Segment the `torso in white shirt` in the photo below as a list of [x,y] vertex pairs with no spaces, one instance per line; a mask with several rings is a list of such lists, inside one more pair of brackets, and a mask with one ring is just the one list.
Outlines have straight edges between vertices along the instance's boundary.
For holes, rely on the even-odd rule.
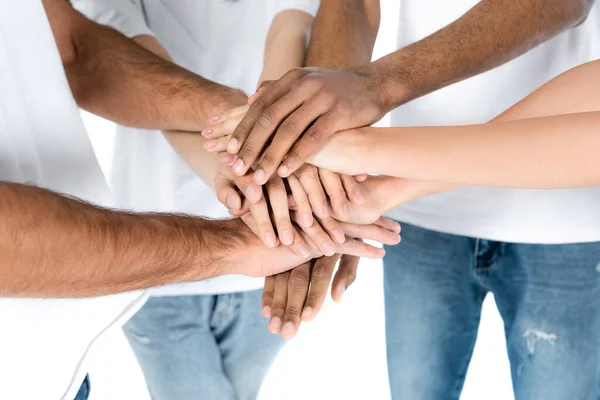
[[[32,184],[104,205],[110,205],[110,194],[79,115],[77,107],[70,91],[46,15],[40,0],[0,0],[0,180]],[[73,399],[86,374],[85,357],[92,342],[109,327],[117,327],[138,309],[145,298],[143,291],[125,294],[88,299],[44,299],[0,298],[0,399],[21,400],[44,399]]]
[[[428,197],[412,202],[389,213],[395,219],[430,229],[454,234],[510,242],[539,243],[564,243],[600,241],[600,187],[571,190],[515,190],[477,187],[469,187],[447,193]],[[392,112],[391,126],[450,125],[481,123],[490,120],[552,78],[577,65],[600,57],[600,7],[596,4],[585,22],[580,26],[564,33],[499,68],[443,89],[409,103]],[[476,0],[401,0],[398,49],[421,39],[455,20],[476,4]]]

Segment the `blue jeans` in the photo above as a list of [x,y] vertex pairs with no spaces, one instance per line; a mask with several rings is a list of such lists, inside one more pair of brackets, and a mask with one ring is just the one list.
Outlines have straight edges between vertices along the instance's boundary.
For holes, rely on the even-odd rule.
[[512,244],[446,234],[403,224],[402,244],[386,248],[387,254],[384,260],[387,354],[391,392],[394,400],[438,400],[459,398],[476,339],[483,299],[489,291],[493,294],[505,326],[505,334],[516,400],[597,400],[600,396],[600,243],[556,245]]
[[90,392],[90,385],[89,376],[86,375],[86,377],[83,382],[74,400],[86,400],[89,398]]
[[194,399],[227,400],[243,400],[256,399],[263,380],[276,356],[283,345],[283,339],[270,333],[267,328],[268,320],[261,316],[261,290],[247,292],[217,295],[207,295],[151,297],[141,310],[125,325],[124,331],[140,364],[153,400],[190,400]]

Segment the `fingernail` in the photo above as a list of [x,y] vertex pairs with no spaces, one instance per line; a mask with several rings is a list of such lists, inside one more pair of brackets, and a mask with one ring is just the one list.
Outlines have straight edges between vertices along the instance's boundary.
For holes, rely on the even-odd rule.
[[276,238],[274,234],[275,233],[270,232],[265,235],[266,242],[268,246],[268,247],[272,248],[276,246]]
[[308,247],[305,244],[301,243],[296,246],[296,248],[301,255],[305,258],[307,258],[310,256],[310,252]]
[[332,233],[336,242],[340,243],[344,243],[345,241],[345,236],[342,230],[338,228],[336,228]]
[[248,186],[247,184],[245,191],[244,191],[246,198],[250,199],[253,195],[254,191],[254,189],[253,185],[249,184]]
[[217,114],[213,116],[209,119],[209,122],[215,122],[219,121],[220,117],[221,117],[220,114]]
[[334,244],[332,242],[328,241],[323,244],[323,249],[325,253],[325,255],[330,256],[331,256],[334,254],[335,254],[336,249]]
[[264,170],[260,169],[254,173],[254,181],[258,184],[262,184],[265,177],[265,173]]
[[361,200],[366,200],[366,197],[364,193],[360,188],[356,188],[355,190],[355,194],[358,199]]
[[217,144],[217,140],[209,140],[211,141],[207,141],[204,145],[204,148],[208,149],[212,149],[212,148],[216,147]]
[[233,169],[235,173],[240,174],[242,173],[244,168],[244,164],[243,160],[239,159],[238,159],[235,164],[234,163]]
[[342,301],[341,300],[346,290],[346,287],[342,286],[341,286],[339,290],[338,288],[338,301]]
[[213,130],[209,128],[207,129],[205,129],[201,131],[201,135],[206,138],[207,137],[212,134]]
[[399,223],[395,222],[394,223],[394,227],[393,229],[399,233],[401,232],[401,225]]
[[312,214],[308,212],[304,212],[302,213],[301,214],[301,220],[302,224],[304,227],[308,227],[312,226],[313,222],[314,222]]
[[325,202],[323,206],[323,213],[324,217],[328,217],[329,215],[329,207],[327,202]]
[[271,310],[270,306],[264,306],[262,310],[262,315],[267,318],[270,317]]
[[290,231],[283,231],[281,236],[282,243],[285,245],[291,245],[293,242],[293,233]]
[[227,203],[228,208],[233,209],[237,209],[236,206],[235,201],[232,195],[228,195],[226,201],[226,205]]
[[310,318],[311,317],[312,317],[313,310],[312,307],[305,307],[303,311],[301,317],[302,320],[305,320]]
[[238,140],[234,138],[233,138],[228,142],[227,149],[228,151],[233,153],[237,152],[238,148]]
[[281,326],[281,321],[279,317],[273,317],[270,322],[269,324],[269,328],[272,330],[279,331],[279,330]]
[[289,173],[289,168],[287,166],[283,165],[281,165],[278,169],[278,174],[282,177],[287,177],[288,171]]
[[289,322],[286,322],[283,327],[281,331],[282,334],[287,335],[291,334],[295,331],[293,323]]
[[234,156],[230,154],[227,154],[222,157],[222,161],[224,164],[228,164],[232,162]]

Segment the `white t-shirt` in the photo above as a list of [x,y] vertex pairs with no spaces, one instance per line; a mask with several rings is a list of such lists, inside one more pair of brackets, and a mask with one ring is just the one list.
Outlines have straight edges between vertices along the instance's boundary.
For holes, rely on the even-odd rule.
[[[318,8],[319,0],[268,0],[264,1],[244,0],[184,0],[172,1],[150,0],[74,0],[72,4],[86,15],[99,22],[111,26],[130,37],[145,34],[154,34],[176,63],[206,78],[228,86],[241,89],[250,94],[255,92],[262,69],[266,37],[273,18],[280,12],[287,9],[297,9],[314,15]],[[159,132],[128,128],[119,126],[117,130],[111,184],[117,207],[141,211],[180,212],[217,218],[229,218],[227,210],[217,199],[216,195],[177,154]],[[152,295],[210,294],[262,289],[263,279],[232,275],[205,281],[153,289]]]
[[[110,194],[72,97],[46,15],[40,0],[0,0],[0,181],[29,183],[105,205],[110,205]],[[117,327],[138,309],[145,298],[143,291],[89,299],[28,299],[0,298],[0,399],[20,400],[45,399],[73,399],[86,375],[85,356],[93,341],[109,327]]]
[[[541,243],[564,243],[600,241],[600,187],[571,190],[520,190],[474,187],[470,187],[443,194],[423,198],[391,211],[388,215],[398,220],[441,232],[508,242]],[[600,7],[596,5],[583,25],[566,32],[497,69],[453,85],[411,102],[392,111],[391,126],[452,125],[486,122],[491,119],[554,77],[575,66],[600,57]],[[454,21],[476,4],[477,0],[401,0],[398,42],[398,49],[419,40]]]

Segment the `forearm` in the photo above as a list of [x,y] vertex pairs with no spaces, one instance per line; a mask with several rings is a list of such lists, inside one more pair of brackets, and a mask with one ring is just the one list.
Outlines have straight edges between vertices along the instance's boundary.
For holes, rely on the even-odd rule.
[[[339,142],[333,144],[338,148],[355,149],[345,153],[338,162],[317,157],[316,163],[327,168],[350,174],[363,173],[375,173],[412,179],[459,184],[524,188],[568,188],[600,185],[600,164],[597,159],[600,152],[600,112],[590,112],[537,118],[481,125],[450,127],[388,128],[364,128],[347,134],[337,134]],[[361,151],[362,157],[352,158],[352,154]]]
[[[211,82],[159,57],[112,29],[96,24],[69,7],[65,7],[52,0],[45,0],[49,19],[63,58],[68,79],[75,99],[82,108],[123,125],[152,129],[200,130],[203,122],[223,103],[243,96],[240,92]],[[64,28],[67,22],[70,29]]]
[[586,17],[593,3],[591,0],[483,0],[456,21],[426,38],[393,53],[361,69],[362,73],[372,78],[373,85],[381,91],[381,101],[384,108],[390,110],[410,100],[424,95],[443,87],[489,70],[509,61],[567,29],[574,27]]
[[370,62],[375,41],[379,27],[380,15],[379,0],[322,0],[313,27],[310,44],[306,59],[306,66],[315,66],[333,69],[345,69],[360,66]]
[[230,221],[212,221],[173,215],[123,213],[104,209],[36,187],[0,182],[0,271],[0,297],[91,297],[173,283],[211,278],[222,272],[217,261],[226,251],[223,233],[231,240],[230,246],[243,241],[237,228],[229,227]]
[[304,66],[304,64],[310,31],[313,20],[312,16],[304,12],[296,10],[287,10],[278,14],[274,19],[269,30],[265,46],[264,65],[259,81],[260,82],[279,79],[283,75],[291,69]]

